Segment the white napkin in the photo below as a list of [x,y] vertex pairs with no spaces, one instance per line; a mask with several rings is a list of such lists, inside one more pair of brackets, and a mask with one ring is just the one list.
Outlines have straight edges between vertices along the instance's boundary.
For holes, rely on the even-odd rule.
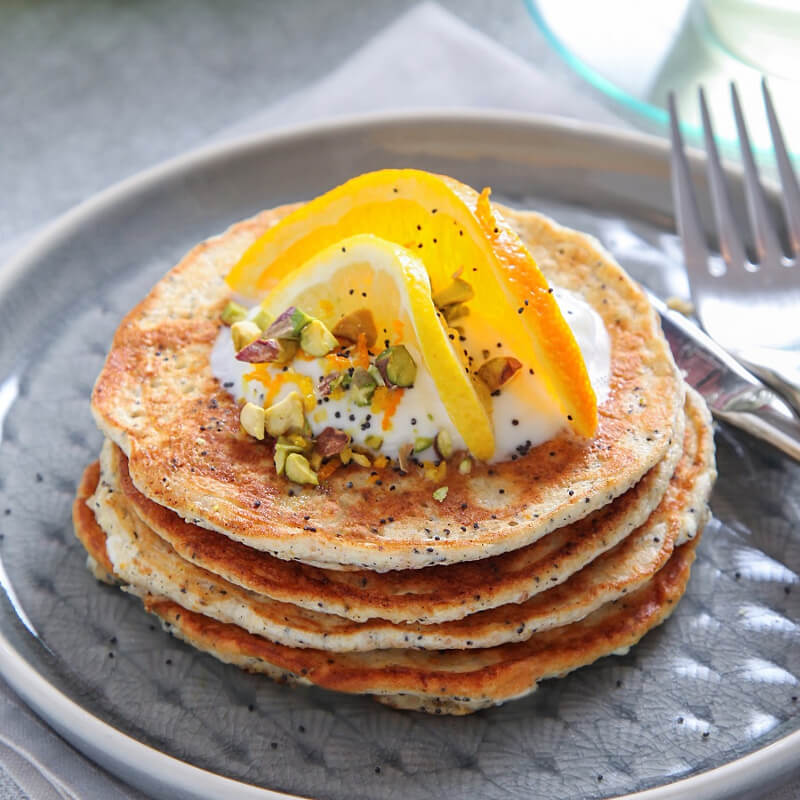
[[[214,140],[356,112],[409,108],[479,107],[553,114],[620,126],[627,124],[585,93],[552,81],[548,76],[433,3],[423,3],[401,16],[322,80],[286,98],[258,114],[220,131]],[[96,797],[130,800],[143,797],[88,761],[35,717],[5,685],[0,682],[0,796],[17,798]],[[7,243],[0,253],[0,263],[30,237],[31,233]]]
[[414,108],[442,108],[477,107],[542,113],[583,119],[618,126],[627,126],[625,122],[583,91],[567,88],[434,3],[426,2],[415,7],[387,27],[319,82],[285,98],[261,113],[221,131],[220,137],[250,133],[270,128],[360,112]]

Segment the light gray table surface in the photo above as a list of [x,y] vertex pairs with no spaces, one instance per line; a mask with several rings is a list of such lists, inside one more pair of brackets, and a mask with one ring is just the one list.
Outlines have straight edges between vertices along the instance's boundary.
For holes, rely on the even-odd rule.
[[[33,230],[102,189],[149,166],[208,141],[214,134],[326,75],[336,65],[414,3],[409,0],[235,0],[231,3],[211,0],[141,0],[124,4],[95,0],[4,0],[0,5],[0,219],[0,259]],[[523,0],[441,0],[439,4],[568,87],[585,89],[582,82],[552,51],[528,15]],[[13,778],[0,766],[0,797],[26,798]],[[28,711],[17,707],[0,718],[6,722]],[[122,787],[111,778],[106,785]],[[128,798],[139,794],[122,790]]]
[[[116,181],[206,141],[214,133],[318,79],[414,3],[409,0],[282,0],[215,2],[211,0],[121,3],[72,0],[55,1],[5,0],[0,5],[0,68],[3,76],[0,91],[0,183],[4,188],[0,218],[0,244],[51,218]],[[582,86],[582,82],[558,57],[529,18],[523,0],[444,0],[441,5],[568,86]]]

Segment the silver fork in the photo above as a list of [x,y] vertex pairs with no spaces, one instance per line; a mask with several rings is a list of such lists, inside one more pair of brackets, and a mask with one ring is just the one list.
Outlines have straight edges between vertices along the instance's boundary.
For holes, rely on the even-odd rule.
[[673,94],[669,96],[672,148],[672,190],[693,303],[697,317],[710,336],[777,391],[800,413],[800,188],[793,171],[766,82],[762,79],[762,90],[782,188],[782,201],[791,251],[790,257],[785,254],[770,216],[753,155],[736,88],[731,83],[731,96],[743,162],[748,214],[755,244],[756,261],[749,260],[736,219],[733,215],[703,89],[698,90],[707,156],[707,168],[721,255],[725,266],[710,258],[691,182]]

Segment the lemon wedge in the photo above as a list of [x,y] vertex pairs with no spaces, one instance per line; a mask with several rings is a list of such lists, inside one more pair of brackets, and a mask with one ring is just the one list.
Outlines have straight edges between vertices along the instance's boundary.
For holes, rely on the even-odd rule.
[[474,289],[483,319],[503,336],[504,343],[525,366],[535,369],[576,434],[591,438],[597,429],[597,402],[582,355],[544,277],[517,234],[489,202],[488,189],[479,195],[475,190],[451,178],[417,170],[390,170],[362,174],[304,205],[264,233],[248,248],[226,278],[232,289],[249,297],[261,297],[322,249],[355,234],[369,233],[408,248],[424,263],[434,293],[448,286],[459,271]]
[[412,253],[403,247],[370,234],[362,234],[344,239],[325,249],[288,274],[262,301],[262,306],[275,317],[292,305],[320,320],[331,329],[344,317],[368,307],[374,319],[379,340],[410,345],[419,351],[448,415],[469,449],[477,458],[487,460],[493,455],[495,445],[491,417],[477,383],[470,378],[443,325],[431,298],[431,285],[425,265]]

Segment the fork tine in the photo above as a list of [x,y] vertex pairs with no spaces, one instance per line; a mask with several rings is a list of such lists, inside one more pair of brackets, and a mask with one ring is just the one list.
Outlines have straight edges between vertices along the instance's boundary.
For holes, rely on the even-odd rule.
[[729,269],[742,268],[746,262],[746,253],[733,215],[716,144],[712,124],[702,86],[698,92],[707,157],[707,167],[720,246],[721,253]]
[[710,277],[708,269],[708,259],[709,255],[700,223],[700,217],[692,185],[676,108],[674,93],[670,92],[668,98],[671,140],[671,180],[673,199],[676,210],[677,225],[683,248],[685,265],[690,278],[689,283],[693,298],[696,302],[694,285],[707,283]]
[[776,160],[782,188],[782,198],[787,225],[794,255],[800,257],[800,187],[792,167],[767,84],[766,78],[762,78],[762,91],[770,130],[775,152]]
[[780,264],[782,250],[770,218],[752,151],[748,133],[737,91],[735,85],[730,83],[731,97],[744,167],[747,204],[760,267],[768,267],[773,264]]

